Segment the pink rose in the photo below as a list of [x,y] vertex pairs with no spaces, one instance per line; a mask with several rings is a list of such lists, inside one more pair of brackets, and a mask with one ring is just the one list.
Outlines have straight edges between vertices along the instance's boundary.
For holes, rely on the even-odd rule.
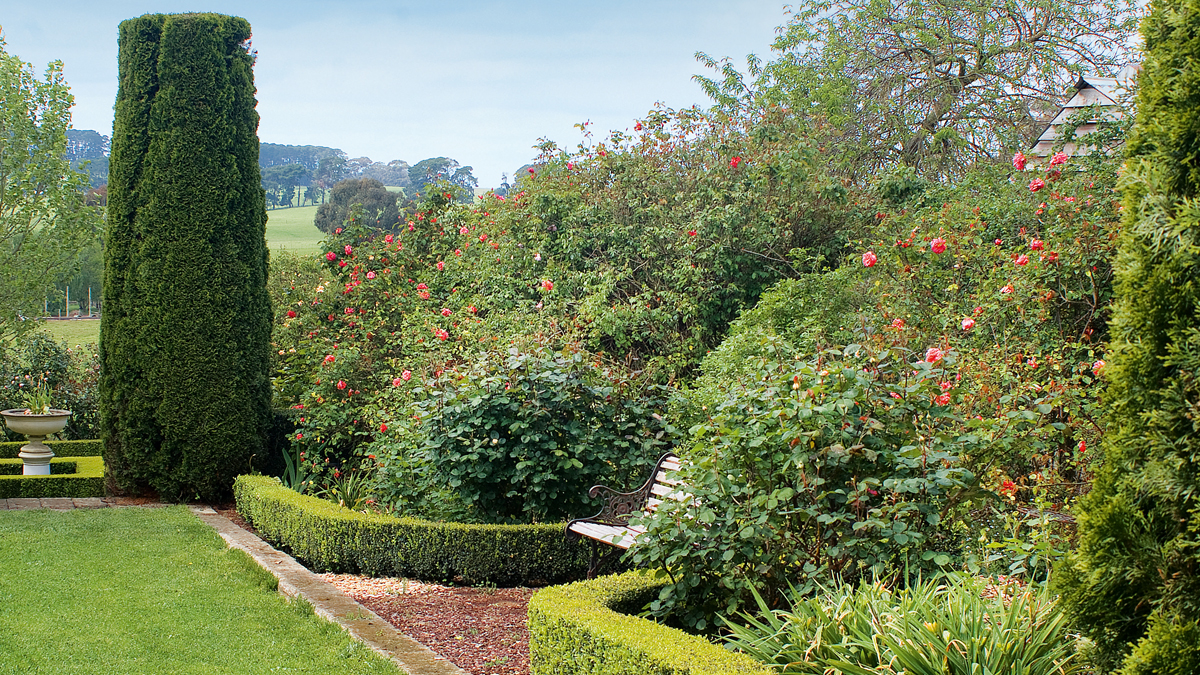
[[330,251],[332,252],[327,252],[326,256],[325,256],[327,260],[332,262],[333,261],[337,259],[337,255],[334,252]]
[[941,360],[944,356],[944,352],[938,348],[932,347],[927,350],[924,360],[929,363],[935,363]]
[[893,320],[892,324],[891,324],[893,328],[898,329],[903,329],[906,325],[904,320],[902,318],[898,318]]
[[874,266],[877,261],[877,257],[872,251],[868,251],[862,255],[862,260],[863,266],[869,268]]
[[1029,260],[1028,256],[1025,254],[1020,254],[1015,260],[1015,264],[1019,266],[1024,266],[1028,264]]
[[385,239],[385,243],[392,243],[394,240],[394,235],[392,234],[387,234],[384,239]]
[[1098,360],[1093,363],[1092,367],[1092,371],[1095,376],[1099,376],[1106,364],[1105,360]]
[[1045,186],[1045,182],[1039,178],[1035,178],[1030,182],[1029,187],[1030,192],[1036,192]]
[[466,235],[469,233],[469,229],[465,226],[463,226],[459,228],[460,235]]
[[376,278],[376,275],[374,271],[369,271],[366,276],[367,280],[372,280]]
[[974,310],[973,315],[977,316],[981,315],[983,313],[983,309],[981,306],[977,306]]
[[1054,154],[1050,161],[1050,166],[1054,166],[1064,164],[1068,160],[1068,156],[1063,152],[1059,152]]
[[444,263],[443,261],[439,261],[436,263],[436,267],[438,271],[443,271],[444,269]]
[[344,246],[344,251],[346,255],[351,255],[353,250],[351,246],[348,244]]
[[451,316],[452,312],[447,308],[442,308],[441,313],[444,317],[448,317]]
[[1037,239],[1033,239],[1030,246],[1031,250],[1044,250],[1044,241]]
[[938,254],[945,252],[946,248],[946,241],[942,238],[939,237],[932,240],[931,243],[931,249],[933,253]]
[[447,340],[449,336],[448,332],[443,329],[439,329],[435,331],[435,335],[437,339],[443,341]]
[[334,355],[330,354],[331,355],[327,355],[324,359],[324,363],[328,364],[332,363],[336,360],[335,359]]
[[553,283],[549,280],[543,280],[542,284],[542,288],[546,291],[551,291],[553,288]]
[[1009,294],[1013,292],[1014,290],[1013,286],[1009,285],[1005,285],[1007,286],[1002,287],[1001,292],[1003,294]]
[[975,324],[975,320],[971,318],[965,318],[962,322],[962,328],[964,331],[968,331],[974,328]]
[[412,375],[410,370],[404,370],[401,375],[401,377],[404,381],[408,381],[410,380]]
[[899,393],[892,391],[893,392],[889,392],[890,396],[894,399],[901,399],[902,397]]
[[402,382],[402,378],[394,378],[392,382],[393,386],[400,386]]
[[422,283],[418,283],[416,287],[417,290],[427,290],[428,288],[426,284]]
[[949,394],[942,394],[937,396],[935,400],[935,404],[944,406],[949,404],[951,398]]
[[1019,151],[1013,156],[1012,160],[1013,166],[1019,171],[1023,171],[1025,167],[1027,160],[1022,152]]

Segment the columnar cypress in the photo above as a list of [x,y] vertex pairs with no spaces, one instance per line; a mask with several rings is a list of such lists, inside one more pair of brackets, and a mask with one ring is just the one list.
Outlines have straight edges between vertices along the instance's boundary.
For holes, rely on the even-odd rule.
[[266,288],[265,200],[260,185],[253,57],[247,49],[251,26],[244,19],[214,14],[145,15],[120,24],[119,83],[111,151],[105,277],[106,298],[101,331],[101,410],[106,462],[113,486],[124,491],[157,490],[165,499],[220,499],[229,494],[234,476],[248,471],[251,455],[261,455],[270,411],[270,303]]
[[1124,218],[1117,262],[1117,301],[1111,326],[1107,425],[1103,467],[1079,511],[1079,548],[1057,575],[1065,608],[1097,645],[1101,669],[1125,673],[1200,673],[1200,451],[1200,201],[1200,0],[1156,0],[1142,27],[1145,44],[1144,69],[1139,78],[1138,116],[1127,150],[1127,166],[1123,182]]

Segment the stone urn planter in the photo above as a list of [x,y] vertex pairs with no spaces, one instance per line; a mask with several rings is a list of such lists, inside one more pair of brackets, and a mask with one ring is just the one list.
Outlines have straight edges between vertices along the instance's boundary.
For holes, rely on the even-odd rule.
[[18,455],[23,461],[23,475],[50,475],[50,461],[54,454],[52,450],[44,444],[44,439],[48,435],[60,432],[66,426],[72,413],[68,411],[51,408],[46,414],[30,414],[27,409],[12,409],[0,411],[6,425],[12,431],[26,435],[30,442],[22,447]]

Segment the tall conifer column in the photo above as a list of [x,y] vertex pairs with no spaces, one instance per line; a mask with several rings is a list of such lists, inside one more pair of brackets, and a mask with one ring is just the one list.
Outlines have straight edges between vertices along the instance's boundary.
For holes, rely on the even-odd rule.
[[248,471],[251,455],[262,456],[270,408],[270,303],[266,288],[265,207],[258,166],[258,144],[249,24],[244,19],[214,14],[145,15],[121,23],[119,35],[119,82],[110,160],[108,231],[105,256],[105,304],[101,330],[101,416],[107,469],[114,488],[132,493],[153,489],[165,499],[220,499],[228,496],[234,476]]
[[1112,321],[1108,379],[1104,464],[1080,509],[1078,550],[1057,573],[1064,606],[1085,634],[1097,642],[1102,672],[1179,674],[1200,672],[1200,269],[1200,55],[1200,0],[1156,0],[1141,29],[1145,40],[1145,67],[1138,80],[1138,116],[1127,149],[1126,174],[1123,179],[1124,218],[1117,262],[1117,300]]

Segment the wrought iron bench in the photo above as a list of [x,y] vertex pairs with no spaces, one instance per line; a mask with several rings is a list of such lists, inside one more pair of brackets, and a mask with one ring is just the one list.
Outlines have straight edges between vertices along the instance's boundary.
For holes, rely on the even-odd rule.
[[[566,535],[570,539],[588,538],[592,553],[588,577],[592,579],[600,568],[630,548],[645,528],[629,524],[630,517],[655,509],[665,499],[683,499],[687,496],[678,489],[683,484],[674,476],[681,466],[681,460],[674,453],[667,453],[659,459],[650,477],[642,487],[632,492],[621,493],[600,484],[589,489],[589,496],[593,498],[604,496],[606,501],[600,512],[590,517],[571,520],[566,527]],[[615,549],[602,555],[598,552],[600,543],[611,545]]]

